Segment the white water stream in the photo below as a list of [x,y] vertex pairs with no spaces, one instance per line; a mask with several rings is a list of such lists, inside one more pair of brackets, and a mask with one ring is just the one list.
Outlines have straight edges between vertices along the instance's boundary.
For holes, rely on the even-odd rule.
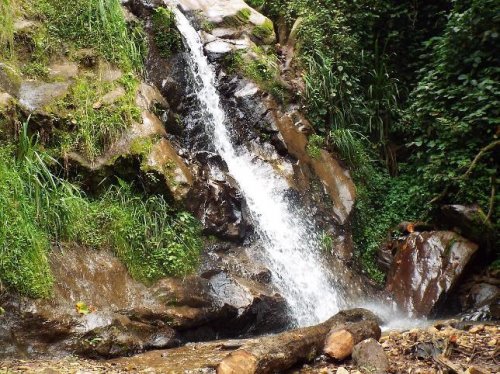
[[334,315],[342,306],[342,300],[334,285],[331,275],[320,259],[320,244],[314,225],[307,218],[306,212],[297,213],[285,196],[288,186],[285,180],[274,171],[270,165],[256,159],[247,149],[235,146],[231,140],[230,131],[230,123],[221,107],[219,95],[216,88],[216,76],[203,51],[203,44],[198,33],[179,9],[171,7],[175,14],[178,28],[189,51],[188,67],[195,83],[194,89],[200,104],[200,110],[206,126],[206,130],[212,140],[216,150],[226,163],[230,174],[237,182],[245,198],[262,242],[263,252],[262,257],[273,274],[273,282],[290,306],[290,313],[298,326],[305,326],[320,322]]

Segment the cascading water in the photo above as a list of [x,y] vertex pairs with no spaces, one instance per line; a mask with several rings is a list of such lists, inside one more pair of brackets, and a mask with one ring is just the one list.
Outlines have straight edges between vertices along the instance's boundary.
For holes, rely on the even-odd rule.
[[200,110],[215,148],[227,165],[230,174],[238,184],[245,198],[256,227],[257,232],[262,240],[263,258],[273,275],[273,282],[289,305],[291,314],[298,326],[306,326],[325,320],[340,309],[342,300],[329,272],[323,264],[318,253],[321,246],[313,223],[307,220],[305,212],[299,213],[292,210],[290,202],[286,198],[285,193],[288,187],[286,181],[281,177],[266,163],[256,160],[246,148],[234,146],[227,126],[229,122],[220,104],[220,98],[216,88],[216,80],[215,73],[204,54],[202,42],[197,32],[179,9],[172,7],[177,23],[178,28],[190,53],[187,60],[195,85],[194,89],[200,104]]

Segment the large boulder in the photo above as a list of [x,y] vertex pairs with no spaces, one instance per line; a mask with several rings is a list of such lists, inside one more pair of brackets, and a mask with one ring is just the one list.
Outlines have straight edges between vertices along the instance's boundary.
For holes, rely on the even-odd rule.
[[465,269],[478,249],[476,244],[451,231],[433,231],[429,232],[412,233],[399,245],[387,279],[386,289],[391,295],[400,308],[414,316],[422,317],[438,311],[439,305],[456,285]]
[[184,11],[188,11],[201,13],[204,21],[209,22],[216,27],[210,32],[215,36],[219,37],[225,42],[230,42],[231,39],[238,38],[251,38],[257,42],[265,44],[270,44],[274,42],[276,38],[272,21],[254,9],[249,6],[242,0],[227,1],[221,0],[180,0],[179,3]]

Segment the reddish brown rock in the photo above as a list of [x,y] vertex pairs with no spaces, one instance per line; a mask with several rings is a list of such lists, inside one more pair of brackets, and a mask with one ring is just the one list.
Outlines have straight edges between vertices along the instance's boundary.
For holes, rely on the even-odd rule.
[[398,248],[388,276],[386,288],[392,295],[399,307],[415,316],[426,316],[435,310],[437,304],[452,290],[463,271],[477,250],[478,246],[453,232],[445,231],[432,231],[434,232],[411,233]]

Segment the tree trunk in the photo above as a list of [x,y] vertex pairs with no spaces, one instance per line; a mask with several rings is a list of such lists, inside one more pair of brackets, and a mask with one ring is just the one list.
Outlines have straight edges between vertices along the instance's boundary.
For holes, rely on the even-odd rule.
[[[348,326],[354,326],[357,322],[370,321],[378,324],[378,318],[372,313],[363,309],[354,309],[340,312],[322,324],[293,330],[276,335],[253,339],[244,344],[237,350],[225,357],[217,367],[217,374],[246,374],[279,372],[287,369],[299,362],[310,361],[323,351],[325,340],[330,331]],[[353,327],[351,331],[357,331]]]

